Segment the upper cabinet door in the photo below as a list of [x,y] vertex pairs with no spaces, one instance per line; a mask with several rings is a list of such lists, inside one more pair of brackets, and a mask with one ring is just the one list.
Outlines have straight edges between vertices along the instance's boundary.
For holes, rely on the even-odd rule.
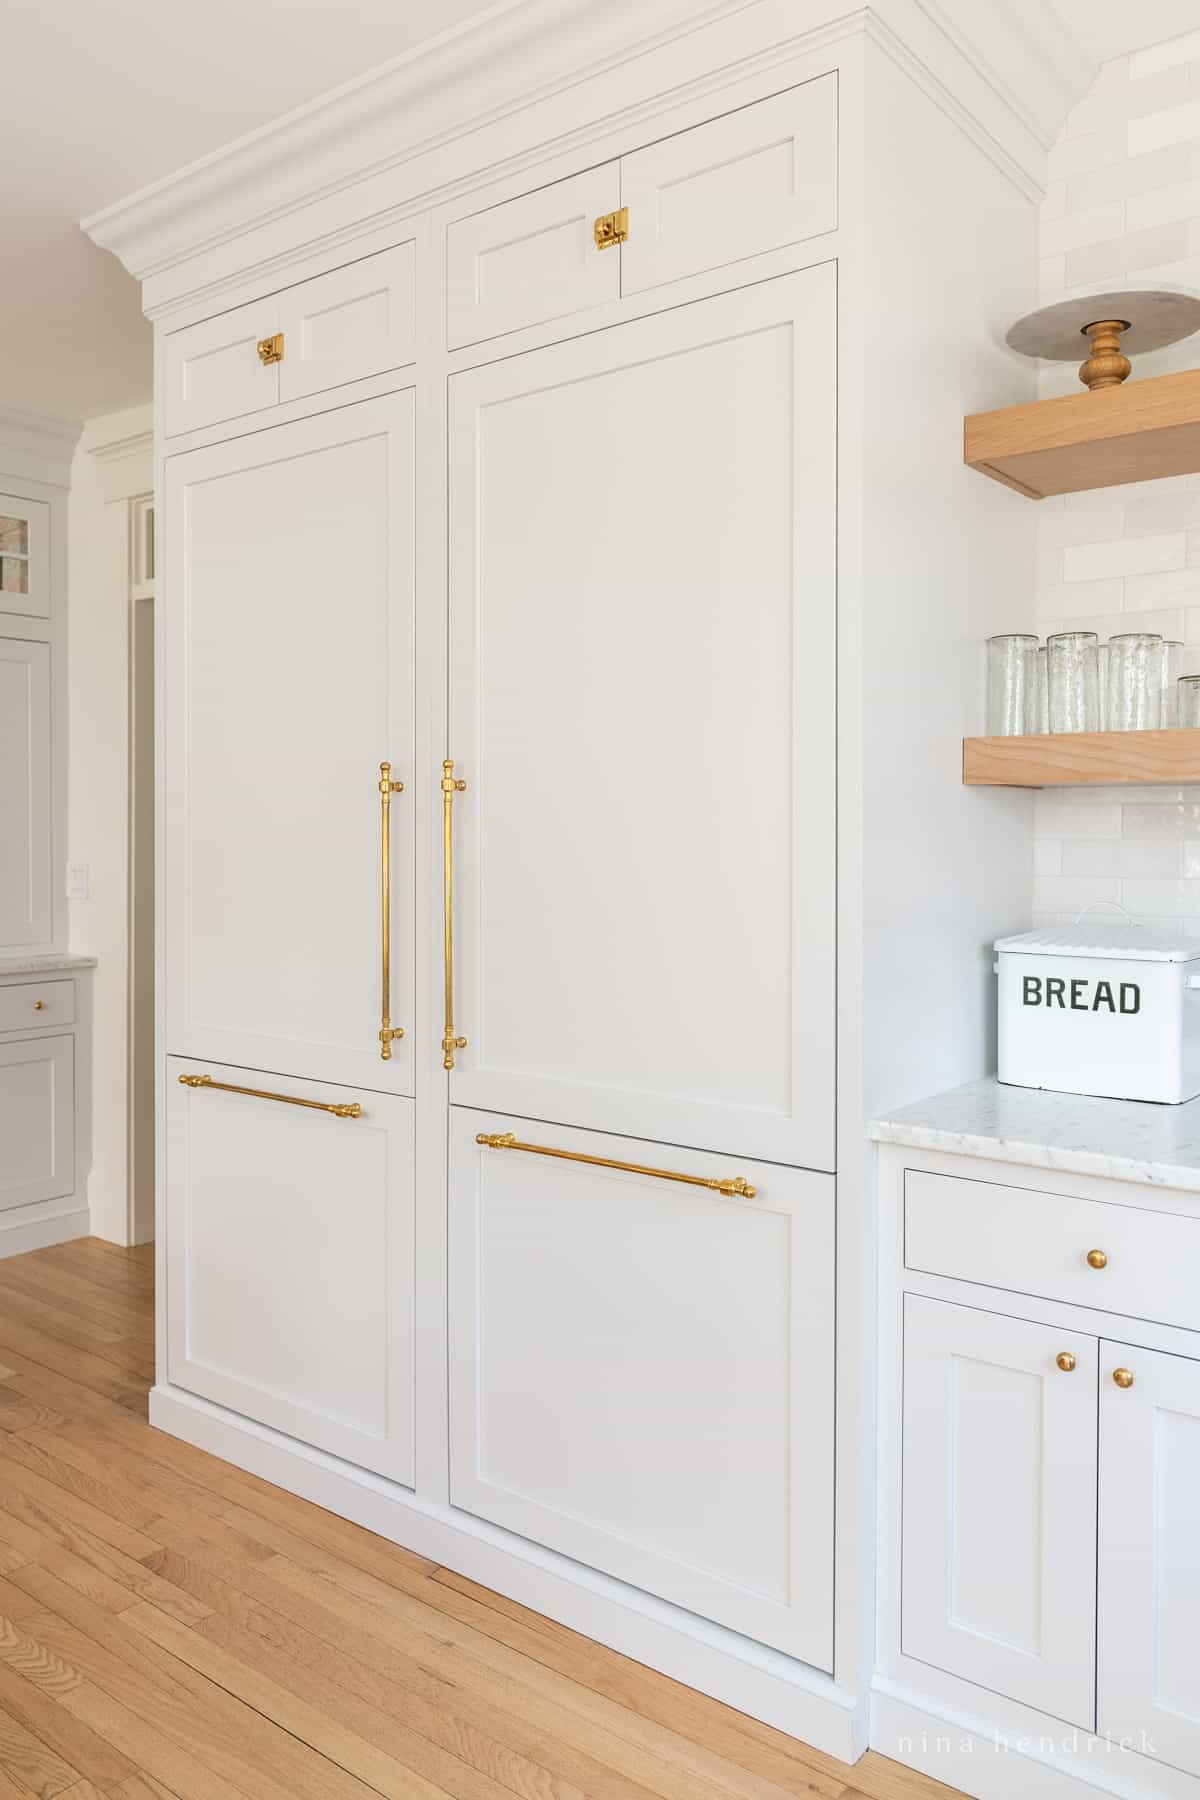
[[0,945],[16,947],[50,942],[53,936],[50,645],[23,639],[0,639],[0,926]]
[[[411,1092],[413,975],[413,395],[409,390],[167,459],[165,476],[166,864],[167,943],[166,1050],[314,1079]],[[386,760],[407,791],[390,798],[391,1019],[408,1032],[381,1060],[382,830],[379,764]]]
[[163,423],[166,436],[177,435],[273,406],[279,399],[279,362],[263,362],[258,345],[279,333],[279,300],[274,295],[165,336],[162,355]]
[[622,248],[622,292],[630,294],[834,230],[837,224],[837,77],[833,73],[657,143],[621,159],[622,203],[627,207],[629,236]]
[[[834,1149],[835,687],[835,299],[833,271],[827,266],[526,354],[451,378],[451,751],[468,786],[454,806],[458,843],[454,903],[458,1030],[468,1038],[452,1078],[452,1099],[463,1104],[832,1170]],[[815,362],[802,351],[812,341],[831,347]]]
[[0,612],[25,617],[49,619],[51,610],[49,505],[45,502],[0,494]]
[[594,230],[596,218],[620,206],[620,174],[614,161],[453,223],[447,233],[447,342],[450,350],[548,319],[563,317],[621,295],[620,251],[616,245],[598,249]]
[[415,244],[411,241],[299,284],[279,295],[284,360],[279,364],[280,400],[284,402],[411,363],[415,356]]
[[[1158,1761],[1200,1776],[1200,1658],[1197,1653],[1197,1621],[1200,1617],[1200,1554],[1196,1526],[1200,1510],[1200,1362],[1105,1341],[1101,1343],[1098,1730],[1141,1746],[1148,1736]],[[1117,1369],[1129,1370],[1133,1385],[1119,1386],[1112,1378]]]
[[1093,1337],[911,1295],[905,1301],[902,1648],[905,1654],[1090,1731],[1094,1722],[1097,1341]]

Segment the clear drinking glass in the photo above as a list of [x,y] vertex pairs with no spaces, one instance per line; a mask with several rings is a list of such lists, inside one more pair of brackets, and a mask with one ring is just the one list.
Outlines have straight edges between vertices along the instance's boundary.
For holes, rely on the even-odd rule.
[[1099,729],[1104,730],[1108,728],[1108,689],[1109,647],[1107,642],[1098,645],[1097,653],[1099,720]]
[[1031,682],[1031,662],[1037,650],[1037,638],[1031,634],[1005,634],[987,639],[988,666],[987,735],[1020,735],[1026,730],[1026,713]]
[[1160,725],[1162,705],[1163,641],[1159,633],[1125,633],[1110,637],[1106,715],[1108,729],[1116,731],[1154,729]]
[[1189,675],[1180,678],[1177,684],[1177,723],[1182,728],[1200,727],[1200,675]]
[[1175,640],[1163,640],[1161,649],[1162,657],[1162,706],[1160,722],[1163,728],[1174,728],[1178,723],[1178,688],[1179,670],[1183,647],[1182,642]]
[[1047,640],[1049,727],[1052,732],[1093,731],[1099,729],[1098,662],[1098,638],[1095,632],[1076,631],[1053,634]]
[[1025,730],[1026,734],[1046,734],[1050,731],[1047,664],[1048,658],[1046,646],[1041,644],[1030,658],[1030,674],[1028,683]]

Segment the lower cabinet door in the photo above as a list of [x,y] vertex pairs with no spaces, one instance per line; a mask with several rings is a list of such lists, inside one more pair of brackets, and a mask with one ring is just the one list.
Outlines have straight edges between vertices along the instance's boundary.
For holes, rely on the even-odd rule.
[[[834,1337],[834,1179],[826,1175],[452,1107],[450,1226],[451,1498],[455,1505],[824,1669],[832,1660]],[[754,1194],[716,1190],[744,1176]]]
[[1094,1725],[1097,1340],[1092,1337],[912,1295],[905,1301],[902,1646],[906,1654],[1087,1730]]
[[[410,1485],[413,1478],[413,1118],[409,1099],[188,1060],[168,1059],[167,1218],[169,1376],[173,1384],[350,1461]],[[360,1116],[338,1116],[329,1108],[359,1103]]]
[[74,1187],[74,1037],[65,1034],[0,1044],[0,1211],[70,1194]]
[[1167,1764],[1200,1776],[1200,1532],[1200,1362],[1107,1341],[1101,1343],[1098,1728]]

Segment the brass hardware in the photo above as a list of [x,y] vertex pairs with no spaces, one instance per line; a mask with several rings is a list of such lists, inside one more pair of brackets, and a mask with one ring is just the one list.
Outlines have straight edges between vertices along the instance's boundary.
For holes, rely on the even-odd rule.
[[456,1036],[454,1026],[453,888],[453,802],[455,794],[466,791],[467,781],[454,778],[454,761],[444,760],[441,787],[443,802],[444,918],[444,1014],[445,1024],[442,1044],[444,1069],[448,1071],[455,1067],[455,1051],[467,1047],[467,1039],[463,1036]]
[[391,1043],[403,1037],[403,1028],[392,1025],[390,1018],[390,933],[391,911],[390,884],[390,810],[391,794],[403,792],[403,783],[391,780],[391,762],[380,762],[378,788],[381,810],[381,1021],[379,1035],[381,1060],[391,1060]]
[[33,1002],[33,1010],[46,1010],[46,1002],[39,999]]
[[1077,1359],[1073,1353],[1063,1351],[1056,1356],[1056,1365],[1060,1371],[1069,1373],[1075,1371]]
[[479,1146],[497,1149],[508,1149],[597,1166],[700,1187],[718,1192],[725,1196],[751,1199],[757,1196],[757,1189],[742,1176],[727,1178],[709,1178],[518,1141],[513,1133],[477,1134],[476,1141]]
[[256,348],[261,363],[266,367],[280,362],[284,359],[285,351],[285,341],[283,333],[277,333],[271,336],[258,341]]
[[303,1098],[216,1081],[209,1075],[181,1074],[178,1078],[180,1084],[193,1089],[210,1089],[273,1101],[328,1113],[339,1118],[358,1118],[362,1116],[362,1106],[358,1102],[339,1104],[315,1101]]
[[1099,1249],[1094,1249],[1087,1252],[1086,1261],[1089,1267],[1098,1271],[1106,1268],[1108,1261],[1107,1253]]
[[1112,1378],[1115,1384],[1123,1390],[1129,1390],[1134,1384],[1134,1375],[1131,1370],[1122,1367],[1114,1370]]
[[594,222],[594,237],[596,248],[602,249],[623,243],[629,237],[629,218],[627,206],[598,217]]

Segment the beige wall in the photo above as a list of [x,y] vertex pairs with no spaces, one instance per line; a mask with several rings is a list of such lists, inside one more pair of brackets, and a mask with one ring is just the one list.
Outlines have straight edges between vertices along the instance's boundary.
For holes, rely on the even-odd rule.
[[89,896],[68,901],[69,948],[96,956],[94,1031],[94,1148],[89,1190],[93,1233],[120,1244],[131,1242],[130,1182],[130,679],[132,626],[130,500],[152,488],[151,415],[148,406],[90,421],[85,427],[72,464],[69,539],[68,861],[89,865]]

